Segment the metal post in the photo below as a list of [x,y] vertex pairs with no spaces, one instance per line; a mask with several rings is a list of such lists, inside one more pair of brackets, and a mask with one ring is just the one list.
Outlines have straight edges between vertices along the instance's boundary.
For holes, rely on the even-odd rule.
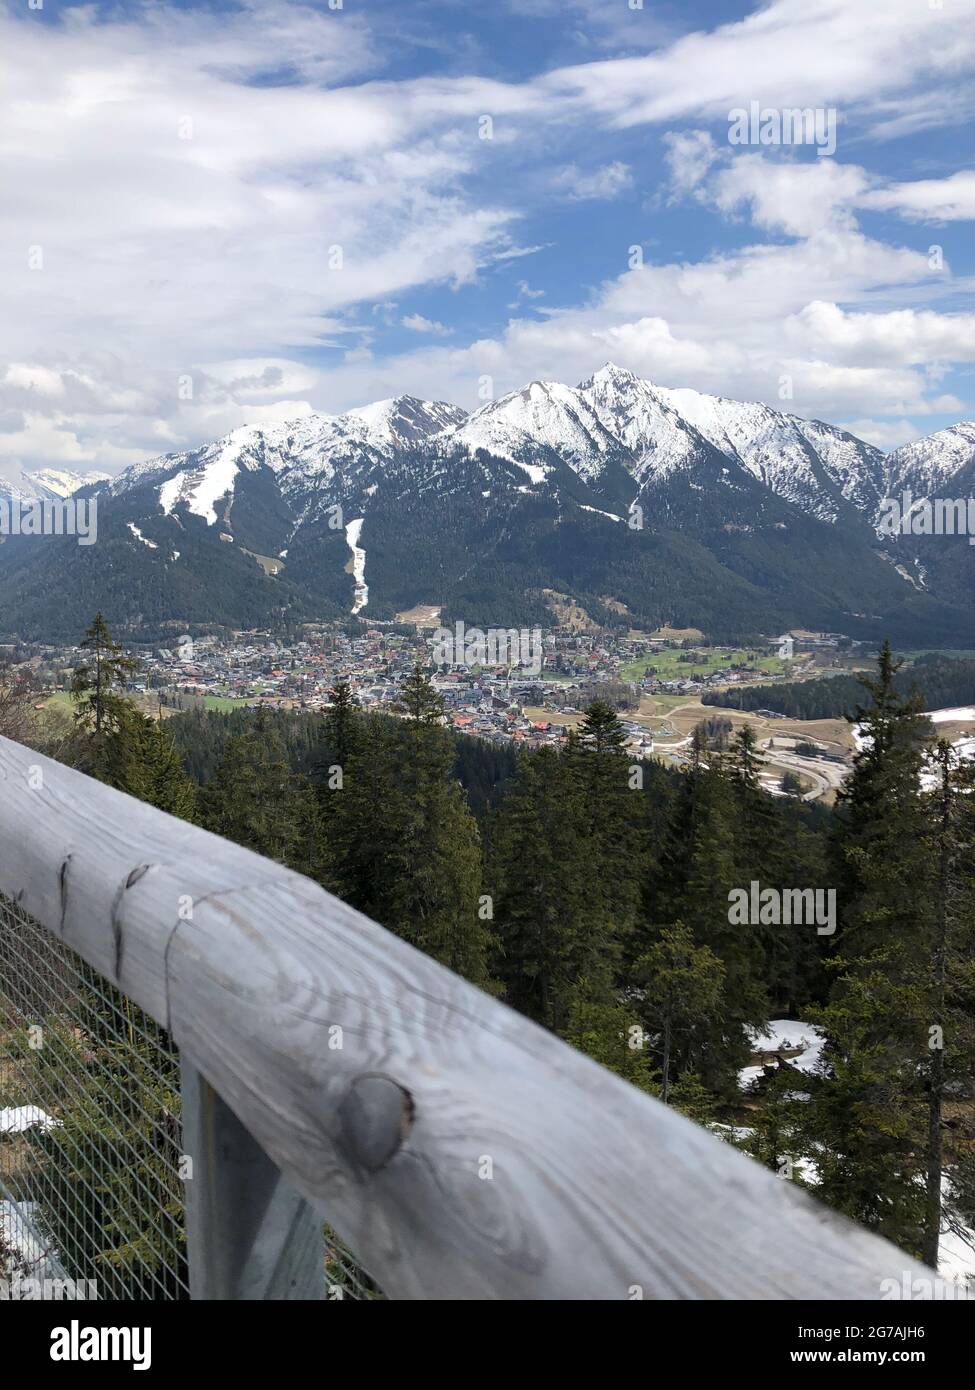
[[260,1146],[199,1072],[185,1058],[181,1064],[183,1152],[193,1162],[184,1187],[190,1289],[193,1300],[323,1300],[325,1285],[323,1221],[306,1200],[295,1191]]

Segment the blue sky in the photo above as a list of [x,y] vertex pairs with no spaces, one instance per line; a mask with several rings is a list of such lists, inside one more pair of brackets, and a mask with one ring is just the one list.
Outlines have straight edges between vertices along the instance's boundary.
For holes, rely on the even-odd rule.
[[[0,2],[0,152],[9,196],[0,212],[0,278],[8,310],[0,327],[0,473],[44,466],[107,469],[209,439],[247,422],[344,409],[405,391],[470,407],[538,376],[576,382],[609,358],[659,383],[761,400],[842,424],[886,448],[974,415],[975,0],[775,0],[763,5],[621,0],[344,0],[340,10],[321,3],[67,5],[45,0],[40,10]],[[836,153],[823,156],[811,144],[731,144],[729,113],[754,101],[766,109],[836,110]]]

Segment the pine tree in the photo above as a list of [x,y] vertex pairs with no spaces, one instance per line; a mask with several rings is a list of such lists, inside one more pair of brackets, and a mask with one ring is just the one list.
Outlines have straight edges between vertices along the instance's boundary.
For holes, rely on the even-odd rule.
[[494,891],[496,924],[502,949],[499,970],[511,1005],[556,1032],[568,1026],[575,985],[584,976],[605,1002],[612,1002],[613,954],[606,921],[592,912],[588,891],[592,868],[585,851],[585,813],[577,781],[571,776],[566,759],[551,747],[519,756],[517,776],[500,805],[493,827],[489,882]]
[[[20,1072],[27,1096],[43,1095],[56,1117],[56,1127],[32,1132],[29,1161],[48,1173],[64,1169],[66,1154],[71,1163],[63,1182],[38,1181],[32,1201],[33,1217],[55,1251],[72,1252],[79,1269],[94,1271],[105,1297],[139,1299],[152,1289],[157,1297],[181,1298],[187,1282],[182,1193],[174,1177],[181,1160],[179,1137],[180,1091],[179,1067],[174,1053],[157,1045],[155,1024],[126,998],[82,989],[67,1018],[58,1010],[43,1017],[44,1047],[38,1051],[26,1049]],[[129,1026],[125,1036],[117,1032],[122,1010]]]
[[[603,971],[614,979],[619,975],[628,941],[638,924],[648,852],[645,799],[642,793],[643,769],[626,756],[625,734],[616,711],[603,701],[593,701],[587,708],[577,734],[570,735],[563,753],[564,782],[579,816],[575,832],[578,838],[573,854],[586,860],[590,917],[601,920],[598,935],[604,950]],[[598,975],[594,968],[586,971],[594,987]]]
[[313,879],[323,886],[329,887],[329,815],[322,802],[320,790],[300,774],[295,774],[291,821],[291,840],[285,861],[289,867]]
[[949,887],[957,847],[954,829],[956,792],[953,782],[953,749],[944,739],[938,741],[934,754],[936,780],[933,797],[934,839],[936,849],[934,923],[932,946],[932,1026],[937,1032],[930,1054],[928,1085],[928,1122],[925,1224],[922,1256],[931,1265],[937,1268],[942,1212],[943,1146],[942,1135],[942,1111],[944,1099],[944,1028],[945,1022],[949,900]]
[[[816,845],[799,821],[763,790],[759,774],[765,765],[750,724],[745,724],[735,733],[726,763],[735,809],[734,851],[739,885],[745,887],[754,881],[780,889],[804,888],[824,883],[826,871]],[[765,958],[760,972],[777,1009],[790,1018],[810,1000],[821,985],[821,939],[808,925],[799,924],[759,925],[755,933]]]
[[669,1089],[668,1104],[698,1124],[709,1127],[716,1121],[718,1106],[714,1093],[706,1086],[697,1072],[685,1071]]
[[646,802],[624,749],[625,735],[615,710],[598,700],[589,706],[578,732],[571,734],[562,753],[546,748],[520,756],[516,779],[501,804],[494,821],[489,875],[496,892],[496,917],[503,955],[499,966],[510,1003],[558,1033],[575,1027],[583,1008],[591,1024],[598,1015],[608,1022],[607,1048],[616,1050],[616,1015],[619,1008],[623,949],[638,920],[646,845]]
[[651,876],[647,900],[644,939],[653,943],[661,927],[683,922],[697,945],[708,947],[724,967],[724,988],[721,1008],[697,1039],[690,1064],[713,1090],[734,1096],[737,1086],[737,1074],[749,1051],[745,1026],[763,1026],[768,1018],[768,1003],[763,980],[763,953],[757,924],[732,924],[729,915],[729,893],[742,885],[736,845],[736,808],[723,758],[699,750],[699,759],[681,778],[658,866]]
[[894,678],[902,663],[893,660],[889,643],[885,643],[878,657],[878,676],[861,680],[871,697],[871,704],[858,706],[854,719],[859,726],[861,746],[854,759],[854,769],[837,798],[841,814],[834,842],[833,860],[842,924],[841,951],[850,958],[868,958],[874,949],[885,950],[893,944],[905,970],[909,971],[925,957],[923,924],[930,922],[930,875],[925,843],[928,828],[918,793],[930,727],[917,696],[905,697],[898,692]]
[[331,692],[332,702],[324,721],[325,738],[330,752],[339,766],[344,768],[356,746],[357,736],[357,712],[358,704],[349,681],[339,680]]
[[344,899],[420,949],[478,985],[490,982],[488,959],[491,942],[489,906],[481,901],[481,850],[479,833],[462,789],[453,776],[453,749],[448,733],[438,725],[443,703],[418,666],[404,684],[402,723],[380,716],[365,717],[340,792],[331,805],[328,828],[330,865],[328,882]]
[[124,654],[122,646],[113,639],[102,613],[97,612],[80,645],[89,655],[89,659],[75,669],[71,684],[71,694],[76,706],[76,717],[79,723],[99,737],[103,731],[115,723],[123,703],[123,692],[131,675],[138,669],[138,662]]
[[212,831],[282,863],[292,863],[297,847],[296,827],[301,798],[301,785],[290,768],[280,733],[269,721],[265,711],[261,710],[249,732],[228,737],[213,779],[202,790],[203,823]]
[[639,1026],[631,1009],[622,1001],[606,1001],[600,987],[593,991],[584,977],[573,984],[568,994],[566,1023],[560,1034],[566,1041],[612,1072],[641,1089],[656,1094],[658,1088],[650,1054],[644,1045]]
[[591,745],[593,752],[598,755],[609,753],[622,753],[625,743],[625,734],[616,710],[606,702],[601,700],[594,700],[586,708],[580,729],[583,740]]
[[856,710],[861,746],[839,801],[841,809],[832,855],[838,892],[837,954],[829,965],[835,977],[826,1007],[809,1015],[825,1029],[824,1075],[805,1114],[820,1176],[820,1194],[832,1205],[916,1254],[921,1250],[926,1188],[925,1132],[927,1108],[924,1091],[932,1008],[932,952],[936,887],[932,867],[930,815],[919,792],[928,728],[917,698],[901,696],[894,682],[898,667],[886,642],[878,657],[878,676],[862,680],[872,701]]
[[827,1033],[822,1059],[826,1072],[802,1115],[807,1126],[806,1151],[815,1161],[819,1177],[819,1195],[832,1206],[918,1255],[925,1207],[924,1120],[923,1080],[920,1068],[927,1038],[923,1027],[924,988],[903,981],[894,952],[878,952],[869,960],[840,958],[834,963],[840,973],[826,1008],[809,1010],[809,1017]]
[[970,1223],[972,1202],[965,1195],[965,1181],[957,1182],[956,1173],[966,1156],[964,1146],[956,1146],[946,1166],[944,1109],[947,1096],[970,1083],[975,1067],[975,814],[970,797],[975,790],[975,768],[961,759],[948,741],[940,739],[930,758],[934,784],[923,800],[931,822],[930,843],[934,881],[933,928],[930,945],[927,1078],[926,1202],[921,1256],[929,1264],[937,1269],[941,1227],[958,1229]]
[[761,791],[760,776],[764,761],[758,751],[754,730],[750,724],[746,723],[740,727],[733,738],[728,764],[730,773],[738,790],[749,797],[755,796]]
[[750,1133],[740,1145],[744,1151],[784,1179],[806,1185],[803,1176],[806,1151],[805,1133],[802,1123],[808,1082],[805,1077],[786,1063],[777,1067],[763,1080],[759,1106],[749,1115]]
[[142,714],[128,702],[120,701],[114,710],[113,725],[105,734],[94,755],[91,771],[99,779],[168,813],[193,821],[197,816],[197,788],[186,773],[164,727]]
[[708,752],[708,744],[706,732],[702,723],[698,723],[692,731],[690,748],[691,768],[695,773],[707,764]]
[[694,1055],[696,1041],[721,1014],[725,971],[722,963],[707,946],[696,946],[689,930],[682,922],[662,929],[660,936],[635,963],[633,977],[637,990],[635,1002],[646,1032],[654,1039],[653,1048],[659,1055],[661,1099],[669,1101],[673,1075],[689,1071],[688,1062]]
[[402,684],[400,699],[391,707],[398,713],[405,715],[417,725],[425,727],[437,724],[445,713],[445,704],[442,696],[436,691],[417,662],[411,673]]

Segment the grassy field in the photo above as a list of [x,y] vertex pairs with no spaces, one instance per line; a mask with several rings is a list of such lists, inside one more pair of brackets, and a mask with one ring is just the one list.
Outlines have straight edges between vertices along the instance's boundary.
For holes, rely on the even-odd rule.
[[208,695],[202,697],[205,709],[221,712],[231,712],[237,709],[244,708],[247,702],[241,698],[224,697]]
[[683,695],[658,694],[653,696],[643,695],[640,703],[639,712],[641,716],[647,717],[666,716],[674,709],[687,704],[690,697]]
[[914,651],[896,652],[897,656],[912,660],[924,655],[936,655],[953,659],[975,659],[975,650],[969,649],[924,649]]
[[526,717],[534,722],[548,721],[560,724],[570,728],[575,728],[580,724],[584,716],[580,714],[554,713],[541,707],[525,706],[524,711]]
[[[668,680],[709,674],[719,669],[743,663],[760,667],[773,674],[778,674],[791,667],[797,678],[801,678],[808,663],[808,657],[801,656],[790,662],[773,655],[763,655],[757,650],[721,648],[709,649],[686,653],[674,648],[666,648],[650,653],[620,668],[620,678],[626,680],[640,680],[647,666],[655,667],[659,679]],[[678,659],[683,655],[693,655],[694,661],[688,662]]]
[[[202,697],[205,709],[228,712],[245,707],[247,702],[239,698],[206,695]],[[44,702],[46,708],[73,711],[74,706],[69,691],[57,691],[47,697]],[[158,712],[158,706],[155,692],[140,692],[134,698],[134,703],[145,712],[155,717]],[[164,715],[179,712],[164,706]]]

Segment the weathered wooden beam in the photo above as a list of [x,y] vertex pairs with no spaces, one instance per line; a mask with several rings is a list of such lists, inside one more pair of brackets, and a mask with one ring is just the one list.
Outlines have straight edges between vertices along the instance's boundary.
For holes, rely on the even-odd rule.
[[14,898],[171,1031],[180,1048],[298,1190],[313,1202],[390,1296],[416,1298],[581,1299],[880,1299],[885,1281],[932,1275],[889,1244],[850,1224],[664,1105],[646,1096],[352,910],[300,875],[146,806],[5,739],[0,739],[0,891]]
[[204,1078],[184,1057],[181,1068],[183,1162],[188,1166],[185,1182],[185,1213],[190,1290],[193,1300],[322,1300],[326,1294],[322,1220],[314,1209],[294,1188]]

